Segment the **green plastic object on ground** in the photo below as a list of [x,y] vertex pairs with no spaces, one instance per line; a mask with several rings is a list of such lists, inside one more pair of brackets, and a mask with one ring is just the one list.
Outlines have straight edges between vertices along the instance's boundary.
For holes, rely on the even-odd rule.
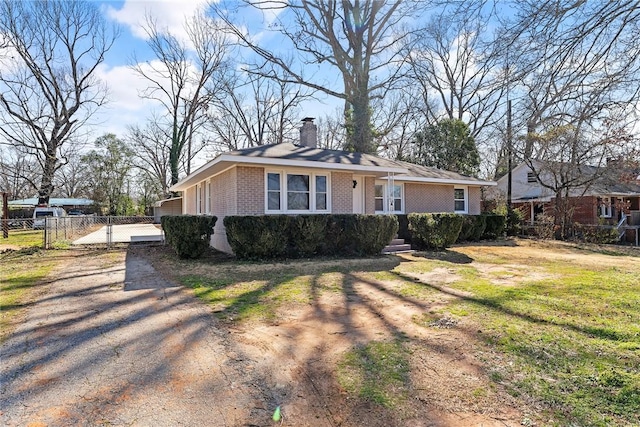
[[274,422],[280,421],[281,417],[281,411],[280,406],[277,406],[277,408],[275,410],[272,418]]

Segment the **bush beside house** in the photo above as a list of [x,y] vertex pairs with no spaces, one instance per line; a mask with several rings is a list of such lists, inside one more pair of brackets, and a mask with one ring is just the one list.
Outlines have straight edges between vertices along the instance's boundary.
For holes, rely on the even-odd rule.
[[161,221],[162,229],[164,230],[166,243],[173,248],[180,258],[198,258],[209,248],[211,235],[215,232],[213,229],[217,220],[216,216],[192,215],[182,215],[178,216],[162,216]]
[[298,258],[314,256],[355,256],[379,254],[395,235],[398,229],[397,217],[390,215],[331,214],[329,215],[304,215],[226,216],[224,220],[228,241],[235,255],[240,259],[256,259]]
[[463,219],[462,215],[447,213],[412,213],[408,215],[409,227],[412,237],[412,244],[418,249],[433,249],[440,250],[448,247],[455,243],[462,229]]
[[486,222],[486,225],[484,233],[482,237],[484,239],[488,239],[493,240],[499,237],[503,236],[506,230],[507,221],[507,217],[503,215],[495,214],[484,214]]

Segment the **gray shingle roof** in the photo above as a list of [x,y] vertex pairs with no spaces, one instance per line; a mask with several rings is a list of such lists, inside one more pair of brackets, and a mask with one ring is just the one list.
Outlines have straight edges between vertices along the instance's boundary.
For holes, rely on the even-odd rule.
[[280,143],[253,147],[222,153],[212,160],[172,187],[172,191],[181,191],[217,173],[234,164],[273,165],[348,170],[355,172],[362,172],[382,177],[392,173],[398,180],[422,182],[443,182],[474,185],[495,185],[494,181],[486,181],[439,169],[421,166],[401,161],[387,159],[368,154],[300,146],[289,143]]

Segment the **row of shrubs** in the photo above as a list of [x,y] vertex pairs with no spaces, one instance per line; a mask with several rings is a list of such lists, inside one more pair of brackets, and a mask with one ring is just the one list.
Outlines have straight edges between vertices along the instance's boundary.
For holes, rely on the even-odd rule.
[[448,213],[432,213],[416,214],[397,215],[399,224],[398,236],[411,244],[414,249],[443,249],[457,242],[485,240],[493,240],[505,234],[507,220],[506,216],[494,214],[463,215]]
[[376,215],[358,215],[354,214],[330,215],[306,215],[230,216],[223,218],[228,241],[237,258],[244,259],[298,258],[322,255],[358,256],[379,254],[396,234],[398,230],[398,222],[396,216]]
[[[224,220],[228,242],[238,259],[304,258],[314,256],[362,256],[379,254],[396,234],[417,249],[444,249],[456,242],[498,238],[505,233],[506,216],[489,214],[477,215],[463,215],[448,213],[428,213],[403,215],[362,215],[353,214],[333,215],[302,215],[226,216]],[[185,216],[162,216],[162,225],[168,243],[181,258],[197,258],[207,249],[217,217],[210,216]]]

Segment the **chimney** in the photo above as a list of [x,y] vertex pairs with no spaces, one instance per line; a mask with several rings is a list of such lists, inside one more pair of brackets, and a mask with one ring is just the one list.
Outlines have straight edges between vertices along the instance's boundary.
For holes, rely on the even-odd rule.
[[302,120],[303,124],[300,130],[300,146],[312,148],[317,148],[317,126],[313,122],[314,118],[310,117],[307,117]]

